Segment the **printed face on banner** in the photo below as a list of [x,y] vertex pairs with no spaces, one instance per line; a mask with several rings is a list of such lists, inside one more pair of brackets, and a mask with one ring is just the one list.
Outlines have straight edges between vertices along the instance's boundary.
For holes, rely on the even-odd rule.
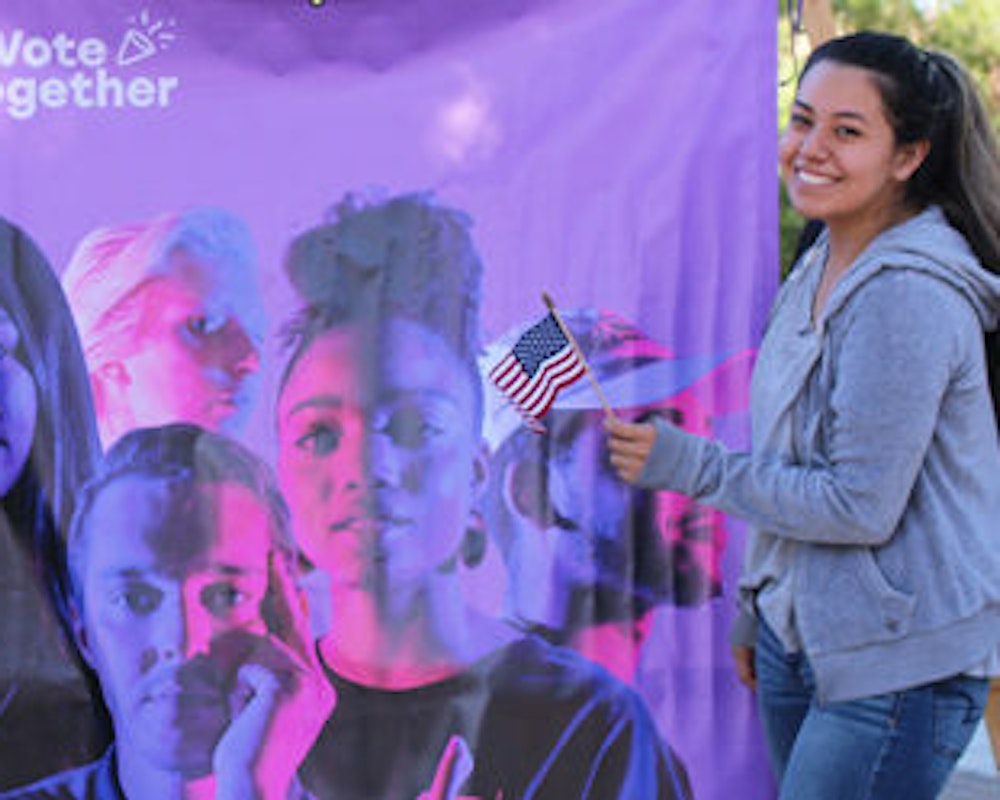
[[[565,618],[571,592],[610,592],[619,596],[620,614],[631,608],[631,593],[642,592],[653,601],[685,606],[699,604],[718,590],[720,559],[726,541],[721,514],[674,493],[641,491],[620,482],[609,465],[602,411],[554,411],[546,420],[547,434],[539,453],[507,468],[505,504],[501,519],[491,518],[510,570],[512,610],[521,618],[556,628],[577,624]],[[676,420],[679,412],[669,403],[660,408],[616,409],[617,417],[633,421],[657,413]],[[520,432],[513,434],[534,442],[535,434]],[[654,576],[655,580],[648,586],[642,575]]]
[[30,371],[19,359],[20,334],[15,324],[6,310],[0,307],[0,496],[5,495],[20,477],[28,458],[34,438],[38,407],[37,389]]
[[83,622],[79,635],[84,651],[99,677],[120,746],[132,748],[161,769],[194,776],[211,772],[213,750],[229,723],[235,704],[236,672],[249,656],[254,640],[266,635],[264,613],[273,551],[269,511],[247,488],[235,483],[208,484],[180,490],[161,479],[128,476],[115,480],[98,495],[87,521],[85,567],[82,571]]
[[[655,503],[656,524],[669,547],[672,578],[672,602],[679,606],[693,606],[722,591],[722,559],[727,543],[727,537],[723,515],[715,509],[702,505],[683,495],[671,492],[657,492]],[[712,421],[706,408],[690,391],[683,391],[670,398],[658,407],[646,411],[659,415],[688,432],[709,438],[713,436]]]
[[[555,526],[559,533],[561,557],[555,565],[555,579],[572,583],[599,582],[602,577],[597,559],[602,551],[626,549],[634,513],[642,503],[643,495],[616,478],[608,462],[604,435],[601,426],[602,412],[580,412],[553,414],[550,433],[552,445],[548,462],[548,479],[549,495]],[[630,558],[616,559],[619,570],[627,570]],[[605,565],[614,569],[614,563]]]
[[[640,618],[656,604],[693,607],[722,592],[721,559],[727,541],[722,515],[678,494],[634,489],[620,481],[609,462],[602,405],[610,405],[617,417],[628,422],[659,416],[697,435],[713,435],[709,406],[723,410],[716,400],[716,386],[742,386],[741,357],[680,359],[621,315],[607,310],[581,308],[565,311],[565,318],[591,363],[592,374],[604,387],[600,398],[587,384],[568,390],[546,418],[543,435],[532,434],[509,413],[508,404],[490,406],[489,430],[495,449],[490,471],[490,527],[504,556],[510,580],[508,608],[517,618],[546,626],[571,643],[588,628],[605,623],[621,623]],[[491,347],[502,352],[512,330]]]
[[466,530],[477,466],[476,405],[469,375],[443,341],[420,325],[393,318],[379,328],[377,345],[371,342],[371,329],[348,325],[318,335],[293,368],[278,403],[279,475],[305,555],[330,573],[335,584],[366,588],[382,578],[406,582],[420,580],[454,556]]
[[260,363],[259,343],[263,336],[263,313],[254,282],[231,266],[202,262],[180,252],[171,257],[164,276],[153,279],[139,290],[143,307],[140,329],[135,333],[141,344],[122,360],[121,401],[134,413],[133,427],[153,426],[175,421],[193,422],[213,431],[236,429],[256,397],[256,376]]

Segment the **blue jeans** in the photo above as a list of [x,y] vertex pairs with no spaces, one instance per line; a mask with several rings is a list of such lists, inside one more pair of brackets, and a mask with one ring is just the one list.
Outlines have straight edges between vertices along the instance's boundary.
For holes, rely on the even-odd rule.
[[779,640],[765,624],[761,624],[755,656],[760,710],[773,769],[780,785],[780,800],[934,800],[972,736],[984,711],[988,690],[988,680],[960,676],[902,691],[850,701],[821,703],[816,699],[814,676],[804,653],[786,654]]

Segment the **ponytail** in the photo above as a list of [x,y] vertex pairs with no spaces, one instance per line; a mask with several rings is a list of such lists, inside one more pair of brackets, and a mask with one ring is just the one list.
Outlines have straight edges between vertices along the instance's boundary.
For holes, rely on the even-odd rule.
[[968,73],[953,58],[943,53],[931,52],[926,54],[929,65],[949,82],[951,98],[942,109],[949,118],[938,141],[932,141],[932,153],[936,146],[941,154],[934,164],[936,171],[928,200],[941,206],[952,225],[964,235],[984,267],[995,274],[1000,274],[1000,154],[995,134],[983,103]]
[[[1000,157],[996,138],[984,106],[968,74],[948,55],[930,52],[930,57],[957,87],[956,97],[954,153],[954,172],[949,176],[952,189],[938,200],[951,224],[964,235],[983,266],[995,274],[1000,274]],[[985,346],[989,384],[998,426],[1000,431],[1000,329],[986,333]]]

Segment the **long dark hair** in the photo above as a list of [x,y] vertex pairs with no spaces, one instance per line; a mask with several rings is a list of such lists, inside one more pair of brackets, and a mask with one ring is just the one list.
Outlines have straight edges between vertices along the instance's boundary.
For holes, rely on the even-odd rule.
[[18,479],[0,503],[22,545],[29,548],[39,572],[59,606],[65,598],[63,560],[65,537],[72,514],[74,493],[93,470],[100,455],[89,383],[72,317],[59,284],[43,253],[25,232],[0,217],[0,302],[19,332],[19,346],[13,356],[26,366],[36,386],[38,402],[35,434],[28,461]]
[[100,454],[88,379],[70,312],[56,278],[39,248],[20,228],[0,218],[0,303],[18,330],[18,346],[9,356],[24,364],[35,385],[37,404],[34,438],[22,473],[0,501],[0,533],[9,561],[0,565],[6,574],[0,611],[4,636],[0,649],[6,703],[0,723],[0,788],[9,788],[91,760],[104,750],[110,740],[110,722],[94,677],[71,642],[64,543],[77,489],[92,471]]
[[[926,158],[907,184],[907,201],[917,209],[933,204],[939,205],[954,228],[962,233],[985,269],[1000,276],[1000,148],[984,106],[970,76],[955,59],[944,53],[921,49],[902,36],[866,31],[830,40],[812,52],[803,70],[803,76],[816,64],[826,61],[863,68],[874,74],[897,145],[925,141],[931,144]],[[986,333],[987,363],[994,406],[1000,426],[1000,330]]]

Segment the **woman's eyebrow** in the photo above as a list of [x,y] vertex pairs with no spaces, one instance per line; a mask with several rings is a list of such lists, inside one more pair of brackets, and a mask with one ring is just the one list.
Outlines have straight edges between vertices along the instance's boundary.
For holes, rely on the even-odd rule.
[[320,394],[311,396],[296,403],[290,408],[286,416],[291,416],[304,410],[315,408],[341,408],[343,405],[343,400],[339,396],[330,394]]
[[[865,115],[858,111],[852,110],[841,110],[832,112],[830,116],[840,119],[846,118],[866,122],[867,120]],[[793,105],[811,114],[816,114],[815,109],[808,103],[798,98],[793,101]]]

